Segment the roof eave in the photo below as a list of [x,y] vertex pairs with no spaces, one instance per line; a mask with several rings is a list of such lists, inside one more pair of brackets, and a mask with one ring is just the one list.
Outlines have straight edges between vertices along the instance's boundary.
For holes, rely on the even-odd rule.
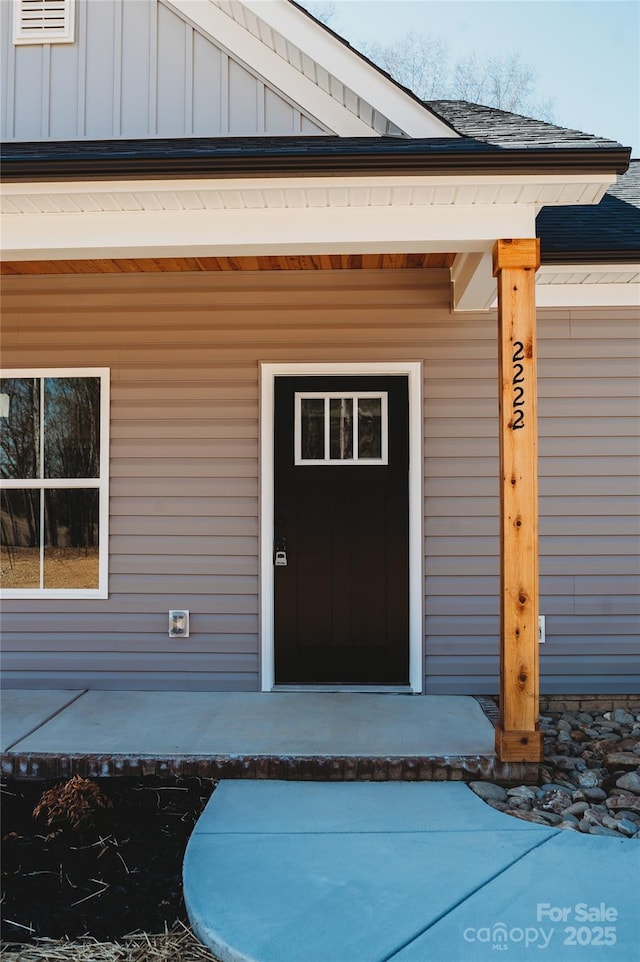
[[[278,143],[267,138],[264,145],[268,150],[233,149],[232,145],[185,145],[184,141],[165,142],[165,151],[151,140],[141,144],[122,141],[84,142],[8,145],[3,157],[2,180],[6,182],[102,178],[115,179],[138,177],[280,176],[382,175],[463,173],[624,173],[629,166],[630,148],[615,146],[564,148],[517,147],[504,148],[478,143],[471,145],[464,141],[444,142],[395,140],[356,142],[348,138],[309,138],[302,149],[292,142]],[[310,139],[323,141],[311,145]]]

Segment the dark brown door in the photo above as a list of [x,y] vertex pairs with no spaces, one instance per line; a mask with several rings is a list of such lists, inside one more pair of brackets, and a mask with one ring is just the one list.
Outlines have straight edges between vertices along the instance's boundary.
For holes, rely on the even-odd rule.
[[304,376],[275,378],[275,497],[274,502],[275,684],[350,684],[407,685],[409,678],[408,583],[408,386],[406,376]]

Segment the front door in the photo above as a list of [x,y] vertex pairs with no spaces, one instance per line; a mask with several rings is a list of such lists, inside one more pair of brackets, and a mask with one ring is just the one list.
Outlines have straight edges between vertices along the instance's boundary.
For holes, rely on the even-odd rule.
[[408,470],[409,460],[408,387],[407,376],[278,376],[275,378],[274,521],[274,641],[276,685],[407,685],[409,681],[409,523]]

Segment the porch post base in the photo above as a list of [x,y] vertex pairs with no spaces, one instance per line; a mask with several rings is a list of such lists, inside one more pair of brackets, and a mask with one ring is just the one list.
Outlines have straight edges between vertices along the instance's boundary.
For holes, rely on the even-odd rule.
[[498,759],[502,762],[541,762],[543,758],[543,733],[539,731],[527,731],[503,730],[498,724],[495,729],[495,748]]

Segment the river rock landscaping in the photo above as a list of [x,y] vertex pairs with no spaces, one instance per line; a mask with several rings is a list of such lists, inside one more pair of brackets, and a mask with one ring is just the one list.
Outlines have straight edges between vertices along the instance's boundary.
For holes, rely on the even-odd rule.
[[509,787],[491,782],[471,782],[470,787],[493,808],[526,821],[588,834],[640,839],[640,714],[635,716],[624,708],[606,712],[554,711],[540,717],[540,727],[544,734],[545,759],[540,771],[539,784]]

